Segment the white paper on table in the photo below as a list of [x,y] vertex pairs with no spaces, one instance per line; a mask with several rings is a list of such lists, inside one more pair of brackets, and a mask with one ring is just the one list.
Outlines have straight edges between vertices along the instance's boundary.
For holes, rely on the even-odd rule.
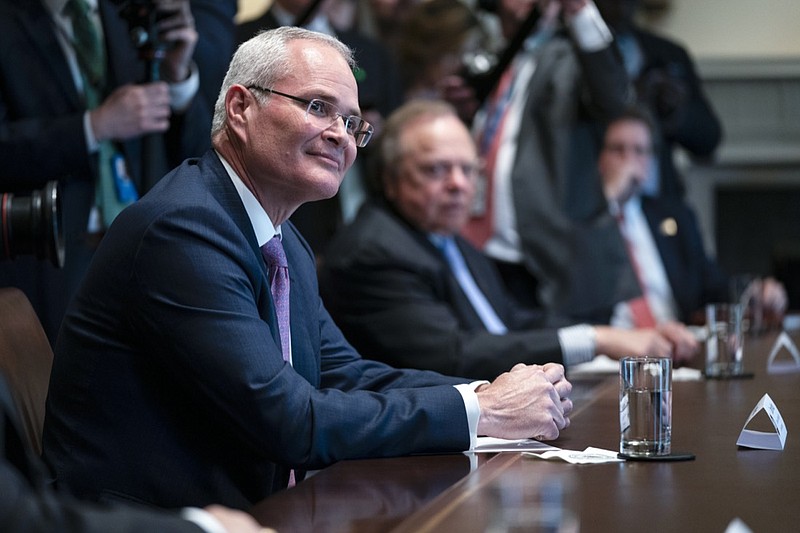
[[[619,374],[619,361],[612,359],[605,355],[599,354],[590,361],[570,367],[567,371],[567,379],[574,379],[584,375],[609,374]],[[673,370],[672,375],[673,381],[698,381],[703,379],[702,371],[687,367],[682,367]]]
[[598,464],[605,463],[624,462],[618,457],[617,452],[593,447],[587,447],[584,451],[568,450],[557,450],[540,453],[524,452],[523,456],[544,459],[560,459],[572,464]]
[[[800,371],[800,352],[786,331],[782,331],[775,342],[768,358],[767,367],[767,372],[770,374],[796,372]],[[783,347],[786,349],[792,357],[792,361],[775,361],[776,357]]]
[[726,529],[724,533],[753,533],[751,529],[739,518],[737,517],[730,522]]
[[464,453],[490,453],[514,451],[529,451],[540,452],[558,450],[560,449],[547,444],[533,439],[519,439],[513,440],[490,437],[478,437],[475,448]]
[[[741,432],[737,441],[737,445],[752,448],[774,450],[783,450],[787,434],[787,429],[780,413],[776,405],[768,394],[764,394],[750,414]],[[745,429],[756,414],[763,409],[766,412],[772,424],[775,428],[777,432],[765,432]]]
[[619,374],[619,361],[612,359],[605,355],[601,354],[594,357],[592,360],[572,366],[568,370],[568,379],[573,378],[585,374]]

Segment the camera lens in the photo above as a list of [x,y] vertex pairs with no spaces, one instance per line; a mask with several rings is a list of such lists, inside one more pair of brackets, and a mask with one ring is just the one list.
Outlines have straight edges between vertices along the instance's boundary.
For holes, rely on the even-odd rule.
[[57,181],[50,181],[41,189],[34,191],[28,196],[21,196],[8,192],[0,196],[0,247],[0,260],[10,260],[22,255],[34,255],[41,260],[48,260],[55,266],[59,268],[63,267],[65,254],[64,250],[60,200]]

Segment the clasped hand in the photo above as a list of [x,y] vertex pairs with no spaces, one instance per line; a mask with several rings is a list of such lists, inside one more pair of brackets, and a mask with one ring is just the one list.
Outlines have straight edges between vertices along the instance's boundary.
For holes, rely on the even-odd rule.
[[492,383],[479,387],[476,391],[481,411],[478,427],[478,434],[500,438],[514,439],[534,437],[543,440],[552,440],[558,438],[560,430],[569,426],[570,422],[568,415],[574,406],[568,397],[573,387],[565,378],[564,366],[554,363],[549,363],[544,366],[517,364],[509,371],[498,376]]

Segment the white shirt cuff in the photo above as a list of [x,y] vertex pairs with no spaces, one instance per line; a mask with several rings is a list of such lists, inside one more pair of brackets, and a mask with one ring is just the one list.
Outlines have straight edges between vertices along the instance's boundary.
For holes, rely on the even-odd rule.
[[90,111],[86,110],[83,115],[83,122],[86,144],[88,153],[93,153],[99,150],[99,143],[94,133],[93,129],[91,125],[90,115]]
[[179,113],[186,110],[190,105],[192,100],[199,90],[199,73],[196,65],[193,61],[190,68],[190,75],[186,80],[169,84],[170,105],[173,111]]
[[468,419],[469,436],[470,440],[469,450],[473,450],[477,444],[477,427],[480,416],[480,407],[475,390],[479,385],[490,383],[487,381],[482,380],[464,384],[454,385],[461,395],[464,402],[466,414]]
[[564,364],[568,368],[574,365],[589,361],[595,356],[596,346],[594,328],[588,325],[581,324],[558,329],[558,336],[562,351]]
[[574,16],[568,17],[567,24],[574,39],[581,50],[587,52],[595,52],[603,49],[610,45],[613,41],[612,33],[605,22],[602,18],[595,4],[590,0],[586,5],[577,12]]
[[191,507],[181,509],[181,517],[196,524],[207,533],[227,533],[226,529],[218,519],[203,509]]

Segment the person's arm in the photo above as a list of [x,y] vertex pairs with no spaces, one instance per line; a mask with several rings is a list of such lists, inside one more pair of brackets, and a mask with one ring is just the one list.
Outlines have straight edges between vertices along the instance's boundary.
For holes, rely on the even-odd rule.
[[686,50],[681,46],[646,32],[636,32],[636,36],[648,58],[648,62],[658,67],[646,70],[637,82],[637,86],[643,98],[656,113],[661,124],[662,135],[668,143],[677,143],[695,157],[710,156],[722,140],[722,125],[702,89],[702,83],[698,75],[693,61]]
[[613,38],[610,31],[600,15],[594,3],[586,0],[563,0],[568,28],[575,46],[585,88],[581,91],[581,96],[588,110],[598,118],[607,119],[620,112],[633,98],[633,89],[621,59],[613,44]]
[[211,506],[197,512],[211,516],[211,522],[193,517],[186,518],[175,512],[130,506],[121,503],[105,506],[77,500],[68,495],[59,493],[45,486],[34,489],[12,464],[4,458],[0,460],[0,523],[0,530],[9,533],[40,531],[56,531],[66,533],[137,533],[145,531],[156,531],[166,533],[255,533],[263,531],[252,517],[242,512],[218,506]]

